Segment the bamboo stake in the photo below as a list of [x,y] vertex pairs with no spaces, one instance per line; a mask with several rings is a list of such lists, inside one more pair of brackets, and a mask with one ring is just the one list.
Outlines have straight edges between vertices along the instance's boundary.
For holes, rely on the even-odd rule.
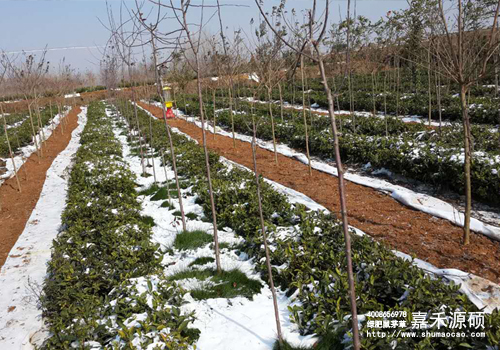
[[34,126],[32,112],[31,107],[31,103],[28,104],[28,105],[30,121],[32,132],[37,153],[38,153],[38,162],[40,162],[40,151],[38,145],[38,143]]
[[185,231],[187,230],[182,198],[177,170],[176,161],[175,151],[171,134],[166,115],[165,99],[162,94],[162,90],[163,86],[162,81],[157,68],[158,67],[156,54],[156,50],[153,33],[151,33],[152,37],[151,44],[152,42],[153,55],[155,71],[155,79],[157,83],[157,91],[162,101],[163,116],[164,122],[168,137],[172,162],[178,195],[179,204],[183,229]]
[[305,97],[304,76],[303,61],[303,57],[301,54],[301,71],[302,87],[302,91],[303,119],[305,134],[306,151],[306,155],[308,160],[309,175],[312,176],[312,168],[310,155],[309,150],[309,145],[308,128],[306,114],[305,101]]
[[268,88],[268,97],[269,103],[268,103],[271,120],[272,133],[273,143],[274,152],[275,164],[278,165],[277,147],[276,142],[275,131],[274,118],[272,110],[271,94],[271,90],[272,89]]
[[165,176],[166,180],[167,188],[168,201],[170,205],[172,205],[170,193],[169,182],[168,173],[166,168],[166,164],[165,160],[164,153],[163,149],[160,150],[162,159]]
[[215,89],[216,88],[212,89],[213,101],[213,136],[214,142],[216,139],[216,94]]
[[279,344],[281,350],[283,346],[283,340],[278,307],[276,293],[273,279],[271,262],[267,240],[266,229],[263,214],[261,194],[259,175],[257,167],[256,154],[256,131],[255,118],[252,113],[253,134],[252,143],[252,154],[254,169],[255,179],[257,190],[257,194],[259,209],[259,215],[264,244],[265,250],[267,270],[268,270],[270,288],[272,293],[276,324]]

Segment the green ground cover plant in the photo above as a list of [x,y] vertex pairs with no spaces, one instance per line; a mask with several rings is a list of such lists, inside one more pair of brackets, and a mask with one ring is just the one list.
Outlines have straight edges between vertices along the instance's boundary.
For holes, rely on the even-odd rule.
[[[418,86],[413,86],[403,74],[399,95],[394,87],[384,92],[382,86],[377,87],[375,93],[375,101],[376,111],[384,111],[387,107],[387,113],[394,115],[398,109],[400,115],[414,115],[428,117],[428,88],[426,83]],[[499,123],[498,107],[500,102],[493,88],[478,86],[474,86],[468,97],[468,103],[470,107],[470,117],[472,123],[477,123],[495,125]],[[353,74],[353,89],[354,111],[373,112],[373,95],[371,75]],[[460,102],[458,96],[459,88],[456,84],[452,84],[448,87],[441,90],[441,115],[443,120],[461,121]],[[324,109],[328,108],[327,98],[319,78],[308,79],[305,90],[310,91],[307,95],[307,103],[315,104]],[[298,79],[295,83],[288,81],[282,83],[283,100],[289,103],[301,104],[302,84]],[[349,97],[345,88],[342,94],[335,101],[335,109],[349,111],[350,107]],[[439,116],[435,85],[432,89],[433,96],[431,114],[433,120],[437,121]],[[239,89],[239,96],[253,97],[256,90],[250,86],[244,86]],[[267,92],[263,90],[256,93],[259,100],[268,100]],[[277,87],[272,92],[272,100],[279,100],[279,91]],[[422,82],[427,82],[427,73],[422,71]],[[217,95],[222,96],[228,92],[220,90]],[[379,80],[382,81],[384,72],[381,72]],[[341,81],[336,81],[337,86],[341,86]]]
[[193,231],[184,231],[178,234],[177,235],[174,242],[174,247],[179,250],[190,249],[195,249],[203,246],[213,241],[213,236],[203,231],[199,230]]
[[[285,196],[276,192],[268,183],[261,181],[265,224],[269,231],[274,280],[290,296],[297,298],[301,303],[290,308],[291,317],[303,334],[316,334],[333,348],[343,341],[349,342],[349,307],[347,278],[343,238],[339,222],[334,215],[309,211],[303,206],[290,204]],[[353,264],[359,313],[364,314],[370,311],[405,311],[409,314],[415,311],[428,313],[437,312],[444,304],[448,316],[455,310],[470,312],[479,310],[459,290],[458,286],[443,281],[414,266],[411,262],[398,257],[385,246],[374,242],[369,237],[352,234]],[[257,261],[263,280],[267,279],[262,238],[259,232],[259,227],[255,184],[251,173],[235,167],[229,169],[216,154],[211,154],[214,190],[216,194],[217,218],[220,227],[229,227],[246,240],[239,248]],[[396,344],[397,349],[450,349],[471,348],[482,349],[499,344],[500,334],[500,313],[496,311],[485,316],[485,338],[464,337],[452,338],[378,338],[362,337],[362,345],[368,349],[390,349]],[[193,193],[198,195],[197,203],[202,206],[206,217],[211,215],[210,204],[203,166],[199,160],[204,151],[194,142],[179,134],[173,134],[180,173],[191,180]],[[166,149],[167,143],[163,121],[153,119],[155,147]],[[148,125],[150,116],[141,109],[139,116],[142,125]],[[331,339],[336,339],[337,345],[331,343]],[[367,329],[364,322],[361,332]],[[127,110],[121,107],[122,114]],[[282,235],[284,229],[288,234]]]
[[[462,139],[462,126],[457,124],[443,128],[441,134],[436,130],[429,130],[422,124],[407,124],[393,117],[388,120],[388,137],[385,133],[386,127],[384,120],[370,117],[357,117],[355,126],[350,116],[344,116],[338,119],[342,126],[340,138],[340,149],[343,159],[349,164],[363,164],[370,163],[373,168],[385,168],[397,173],[446,190],[463,193],[464,183]],[[498,146],[497,134],[487,126],[473,125],[472,132],[474,143],[474,151],[472,165],[472,195],[475,200],[495,205],[500,204],[500,197],[494,194],[500,193],[500,150]],[[275,117],[275,133],[278,141],[305,153],[305,132],[301,112],[286,111],[283,123]],[[309,131],[309,150],[311,155],[325,160],[334,159],[333,141],[330,130],[330,122],[327,116],[313,116],[312,126]],[[255,103],[253,109],[265,121],[259,128],[258,137],[268,141],[272,140],[272,128],[267,105]],[[248,115],[244,114],[233,114],[235,131],[251,136],[251,131],[248,125]],[[231,131],[231,118],[227,110],[217,114],[217,125],[228,131]],[[187,99],[190,110],[195,110],[196,101]],[[207,119],[212,120],[214,111],[207,106]],[[251,106],[247,103],[242,103],[242,110],[249,112]],[[219,101],[218,107],[225,107],[224,101]],[[179,108],[184,109],[183,102],[178,102]],[[280,114],[277,106],[275,113]]]
[[[29,118],[25,117],[29,115],[27,111],[15,115],[12,120],[23,121],[20,125],[8,129],[9,140],[14,153],[18,151],[20,148],[30,144],[33,142],[31,122]],[[5,158],[10,156],[3,125],[3,121],[0,121],[0,157]],[[43,127],[48,126],[57,113],[57,108],[53,108],[51,113],[49,108],[45,108],[40,111],[41,122]],[[37,117],[34,115],[35,132],[38,132]]]
[[247,277],[247,275],[239,270],[235,269],[227,271],[222,271],[219,275],[215,269],[203,269],[201,270],[195,269],[180,272],[168,278],[173,281],[191,278],[195,278],[201,281],[205,281],[209,282],[203,287],[190,290],[191,295],[197,300],[201,300],[213,298],[231,298],[241,296],[251,299],[254,294],[258,294],[262,288],[262,284],[258,281]]
[[[187,327],[193,320],[193,315],[181,313],[182,291],[173,283],[168,281],[162,274],[160,247],[151,241],[151,218],[147,219],[140,214],[141,205],[137,199],[135,177],[122,158],[121,144],[114,136],[111,119],[106,115],[104,103],[94,102],[88,108],[88,120],[81,138],[81,145],[76,155],[75,164],[70,175],[67,205],[63,215],[63,229],[54,241],[52,256],[48,266],[48,275],[44,284],[41,302],[45,319],[51,333],[43,348],[48,349],[66,349],[72,347],[86,349],[97,343],[104,348],[133,348],[138,345],[146,347],[159,341],[177,349],[187,349],[197,338],[198,330]],[[143,315],[140,324],[134,321],[139,313]]]

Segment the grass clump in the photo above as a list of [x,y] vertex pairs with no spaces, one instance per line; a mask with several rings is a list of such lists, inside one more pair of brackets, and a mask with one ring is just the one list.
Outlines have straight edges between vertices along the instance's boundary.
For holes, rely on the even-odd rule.
[[170,193],[170,197],[176,197],[178,196],[178,192],[175,190],[170,189],[170,191],[168,191],[168,188],[165,186],[160,188],[159,189],[151,199],[153,201],[165,200],[169,198],[168,194]]
[[219,245],[219,249],[223,249],[228,248],[228,249],[232,247],[232,245],[226,242],[220,242]]
[[188,213],[187,212],[186,217],[191,220],[196,220],[198,218],[198,214],[197,216],[196,214],[191,212],[192,213]]
[[165,201],[161,204],[162,209],[163,208],[173,209],[175,207],[167,200]]
[[204,265],[208,263],[216,261],[215,260],[215,259],[211,257],[198,257],[200,258],[196,258],[193,262],[189,264],[189,268],[190,267],[197,265]]
[[241,296],[251,299],[253,295],[259,293],[262,287],[262,284],[256,280],[248,278],[248,276],[239,270],[235,269],[228,271],[222,271],[219,275],[215,269],[207,269],[203,270],[188,270],[180,272],[170,277],[171,280],[178,280],[190,278],[195,278],[201,281],[209,281],[214,283],[214,285],[207,284],[207,286],[199,289],[195,289],[190,291],[193,298],[199,300],[214,298],[231,298]]
[[153,218],[151,216],[145,215],[146,216],[141,216],[141,221],[147,225],[147,226],[152,227],[156,226],[156,225]]
[[[179,180],[179,185],[181,189],[186,189],[191,186],[191,185],[190,181],[184,180]],[[168,183],[171,189],[176,189],[176,181],[174,180],[169,180],[171,181],[167,181],[161,182],[166,185]]]
[[203,231],[199,230],[193,231],[184,231],[178,234],[175,239],[174,244],[174,248],[181,250],[192,249],[196,249],[205,245],[213,241],[213,236]]
[[160,188],[157,184],[153,184],[151,185],[145,189],[142,190],[138,192],[139,195],[143,195],[148,196],[152,195],[157,192]]

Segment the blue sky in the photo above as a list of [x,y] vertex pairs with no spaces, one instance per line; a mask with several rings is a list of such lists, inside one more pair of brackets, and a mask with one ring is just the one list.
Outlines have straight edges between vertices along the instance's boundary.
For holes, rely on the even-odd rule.
[[[108,31],[100,24],[98,17],[107,23],[105,0],[0,0],[0,12],[2,16],[0,23],[0,49],[8,52],[13,51],[39,49],[47,46],[51,48],[74,47],[85,47],[104,44],[108,38]],[[82,72],[88,69],[97,71],[100,54],[97,49],[74,49],[70,50],[57,50],[48,52],[48,58],[55,66],[64,56],[70,65]],[[248,31],[250,18],[258,18],[258,11],[253,0],[221,0],[221,3],[247,5],[247,8],[235,7],[224,7],[223,12],[224,25],[231,29],[243,28]],[[407,6],[406,0],[356,0],[356,6],[357,14],[365,16],[376,21],[390,10],[397,10]],[[343,0],[332,0],[331,5],[331,18],[338,20],[340,12],[345,17],[347,1]],[[288,0],[288,8],[305,9],[311,2],[307,0]],[[217,32],[219,25],[215,18],[207,27],[209,31]],[[108,0],[111,5],[118,8],[120,0]],[[278,0],[266,0],[266,4],[277,4]],[[215,4],[216,0],[205,0],[205,4]],[[125,1],[129,6],[134,7],[134,1]],[[175,22],[170,22],[173,27]]]

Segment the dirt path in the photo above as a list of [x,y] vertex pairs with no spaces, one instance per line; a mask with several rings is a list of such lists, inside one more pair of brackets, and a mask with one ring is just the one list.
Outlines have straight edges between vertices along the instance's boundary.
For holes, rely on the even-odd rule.
[[[391,247],[429,262],[440,268],[455,268],[472,273],[500,284],[500,243],[492,240],[480,234],[471,234],[471,244],[464,248],[461,242],[463,232],[461,228],[453,225],[449,222],[407,207],[388,196],[370,188],[347,181],[347,199],[349,218],[349,224],[362,230],[380,242],[384,242]],[[274,154],[269,151],[259,148],[257,158],[259,170],[267,178],[305,194],[335,213],[339,213],[338,184],[337,178],[328,174],[314,170],[311,178],[308,174],[308,165],[282,155],[278,155],[278,167],[274,163]],[[207,138],[210,149],[229,159],[252,169],[250,144],[237,140],[235,149],[231,138],[217,135],[215,142],[212,134]],[[168,123],[201,142],[201,129],[195,125],[176,118]],[[141,103],[139,104],[158,117],[162,117],[162,111],[157,107]]]
[[59,153],[65,149],[71,139],[71,133],[78,125],[78,115],[81,111],[78,106],[70,111],[66,119],[68,124],[64,126],[64,134],[61,136],[61,124],[58,125],[56,129],[44,144],[43,156],[40,160],[36,152],[32,154],[28,160],[21,168],[18,172],[21,185],[22,193],[19,193],[15,178],[8,179],[0,187],[0,201],[2,205],[0,212],[0,267],[2,267],[10,251],[23,231],[26,224],[38,200],[45,181],[46,173],[52,163]]

